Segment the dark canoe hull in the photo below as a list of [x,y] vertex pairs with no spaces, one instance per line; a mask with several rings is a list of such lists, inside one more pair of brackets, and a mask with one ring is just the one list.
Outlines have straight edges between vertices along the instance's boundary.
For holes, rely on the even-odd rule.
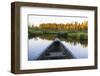
[[50,46],[46,48],[46,50],[36,59],[39,60],[49,60],[62,59],[71,59],[75,58],[71,52],[68,50],[70,49],[68,49],[59,41],[54,41]]

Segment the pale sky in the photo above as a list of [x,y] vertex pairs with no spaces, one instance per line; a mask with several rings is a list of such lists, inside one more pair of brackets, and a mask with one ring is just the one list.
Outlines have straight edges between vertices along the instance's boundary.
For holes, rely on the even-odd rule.
[[44,23],[64,23],[62,24],[67,23],[75,22],[75,21],[80,23],[84,21],[88,21],[88,18],[86,17],[82,17],[76,16],[78,17],[66,16],[56,16],[42,15],[29,15],[28,18],[28,20],[29,18],[28,23],[31,27],[33,23],[34,26],[39,26],[39,24]]

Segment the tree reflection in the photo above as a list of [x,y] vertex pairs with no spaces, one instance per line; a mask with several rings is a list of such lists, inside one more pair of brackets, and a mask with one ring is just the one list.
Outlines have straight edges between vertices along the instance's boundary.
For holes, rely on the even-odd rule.
[[36,35],[29,37],[29,39],[34,38],[37,40],[37,36],[38,37],[42,39],[49,40],[55,40],[53,39],[58,38],[62,41],[64,41],[71,44],[71,45],[75,45],[79,44],[84,48],[88,46],[88,39],[86,38],[85,40],[83,37],[83,39],[80,37],[79,36],[75,38],[76,37],[72,37],[68,36],[66,37],[53,34],[45,34],[47,35],[43,34],[45,35]]

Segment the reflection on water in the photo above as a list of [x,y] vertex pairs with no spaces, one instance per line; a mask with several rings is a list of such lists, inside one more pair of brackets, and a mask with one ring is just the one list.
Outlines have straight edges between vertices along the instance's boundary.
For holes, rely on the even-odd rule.
[[40,39],[51,40],[51,41],[54,40],[56,38],[58,38],[62,41],[64,41],[73,45],[80,44],[84,47],[87,47],[88,43],[88,40],[86,39],[84,40],[83,38],[83,40],[79,38],[78,39],[74,38],[69,37],[71,38],[68,37],[67,38],[65,37],[59,37],[56,35],[54,35],[50,34],[52,35],[46,34],[48,35],[43,35],[35,36],[28,39],[30,39],[35,38],[33,39],[37,39],[37,37],[42,38]]
[[[54,38],[56,37],[53,36],[52,38],[52,35],[51,35],[44,37],[45,36],[38,37],[34,37],[30,39],[29,40],[29,47],[28,56],[28,60],[33,60],[37,59],[44,50],[52,43]],[[88,45],[87,40],[83,40],[73,39],[69,39],[59,38],[64,45],[70,50],[77,59],[80,58],[87,58],[88,56]]]

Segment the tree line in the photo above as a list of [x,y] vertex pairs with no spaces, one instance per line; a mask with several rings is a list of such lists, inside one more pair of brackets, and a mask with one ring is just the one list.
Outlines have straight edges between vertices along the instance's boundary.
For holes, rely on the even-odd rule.
[[82,30],[86,30],[87,32],[88,26],[88,21],[84,21],[80,23],[76,22],[70,23],[41,23],[38,27],[33,25],[31,26],[34,28],[43,29],[56,30],[78,30],[78,31]]

